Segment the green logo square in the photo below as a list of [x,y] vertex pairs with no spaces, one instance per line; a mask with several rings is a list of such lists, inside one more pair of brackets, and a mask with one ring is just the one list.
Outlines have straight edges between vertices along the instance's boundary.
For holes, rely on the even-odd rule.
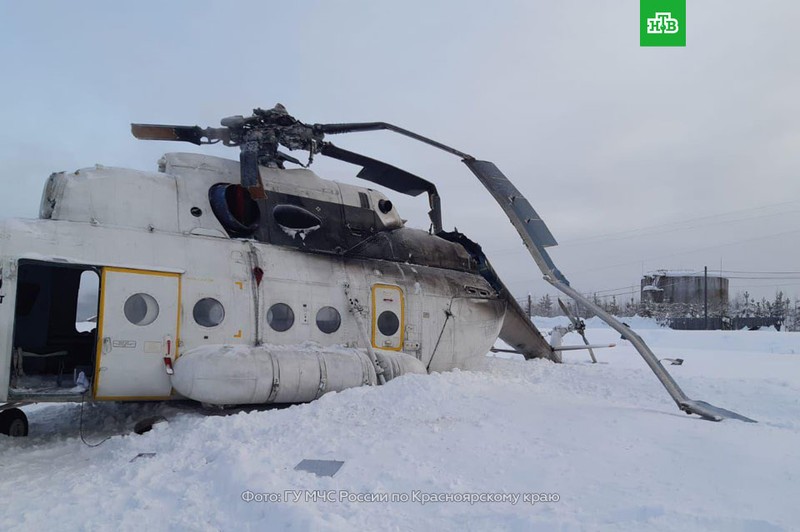
[[686,0],[640,0],[640,46],[686,46]]

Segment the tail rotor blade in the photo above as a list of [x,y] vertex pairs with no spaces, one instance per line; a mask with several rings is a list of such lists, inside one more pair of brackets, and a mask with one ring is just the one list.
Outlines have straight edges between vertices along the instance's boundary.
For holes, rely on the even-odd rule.
[[570,320],[575,331],[579,333],[587,347],[589,353],[593,363],[597,363],[597,360],[594,354],[590,343],[585,335],[585,324],[582,323],[579,318],[574,316],[567,305],[559,298],[558,299],[559,306],[565,314]]
[[591,345],[586,337],[583,329],[582,328],[579,332],[579,333],[587,347],[589,353],[593,363],[597,363],[597,360],[593,352]]
[[568,317],[576,331],[579,329],[579,324],[577,320],[573,315],[569,308],[559,297],[558,299],[558,303],[564,314]]

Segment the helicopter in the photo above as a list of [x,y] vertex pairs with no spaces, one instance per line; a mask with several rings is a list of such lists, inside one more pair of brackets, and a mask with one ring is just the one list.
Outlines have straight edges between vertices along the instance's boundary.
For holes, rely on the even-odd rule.
[[[225,145],[239,148],[239,161],[191,153],[168,153],[159,160],[157,173],[100,166],[51,174],[44,187],[38,219],[0,221],[0,432],[17,437],[28,434],[28,420],[20,405],[43,402],[190,400],[207,406],[294,404],[311,401],[326,393],[364,385],[381,385],[400,376],[467,368],[486,354],[498,338],[526,359],[542,358],[560,363],[562,350],[591,348],[582,323],[571,317],[586,346],[563,346],[547,342],[497,274],[479,244],[456,230],[443,229],[440,194],[434,183],[392,165],[336,146],[325,136],[386,129],[455,155],[470,169],[506,213],[548,283],[590,309],[633,344],[682,411],[711,420],[750,418],[687,397],[640,336],[573,289],[545,250],[557,243],[547,226],[517,188],[494,165],[416,133],[384,122],[307,124],[295,119],[280,103],[271,109],[255,109],[252,115],[226,117],[218,128],[156,124],[131,124],[136,139]],[[323,179],[309,169],[317,155],[361,166],[358,178],[408,196],[428,195],[429,230],[408,227],[390,198],[377,190]],[[95,324],[76,329],[76,304],[87,277],[97,284]],[[282,149],[307,153],[306,164]]]

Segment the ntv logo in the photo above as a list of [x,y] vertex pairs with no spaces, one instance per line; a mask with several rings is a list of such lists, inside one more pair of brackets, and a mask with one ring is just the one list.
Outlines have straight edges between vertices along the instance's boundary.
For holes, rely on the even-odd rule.
[[686,0],[640,0],[640,45],[649,47],[678,46],[682,47],[686,46]]
[[672,17],[672,13],[668,12],[657,12],[653,18],[647,18],[647,34],[676,34],[679,30],[679,24],[678,19]]

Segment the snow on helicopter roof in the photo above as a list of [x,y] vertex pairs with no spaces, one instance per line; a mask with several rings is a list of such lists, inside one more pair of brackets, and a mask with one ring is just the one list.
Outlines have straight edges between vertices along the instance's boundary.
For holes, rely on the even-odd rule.
[[[208,195],[209,190],[215,183],[240,183],[239,161],[199,154],[181,153],[167,153],[158,161],[158,172],[152,172],[98,165],[78,170],[72,173],[60,172],[52,174],[45,183],[40,208],[40,218],[147,230],[228,238],[227,233],[213,214]],[[284,169],[259,167],[266,190],[319,200],[357,206],[361,204],[359,194],[365,194],[372,199],[371,205],[375,205],[387,197],[376,190],[324,180],[308,169]],[[386,213],[375,211],[387,227],[403,227],[403,222],[395,207]]]
[[[662,277],[704,277],[704,271],[700,270],[676,269],[673,270],[665,269],[651,271],[646,273],[644,277],[653,277],[657,276]],[[724,278],[724,276],[717,272],[713,272],[709,271],[707,275],[710,277],[717,277]]]

